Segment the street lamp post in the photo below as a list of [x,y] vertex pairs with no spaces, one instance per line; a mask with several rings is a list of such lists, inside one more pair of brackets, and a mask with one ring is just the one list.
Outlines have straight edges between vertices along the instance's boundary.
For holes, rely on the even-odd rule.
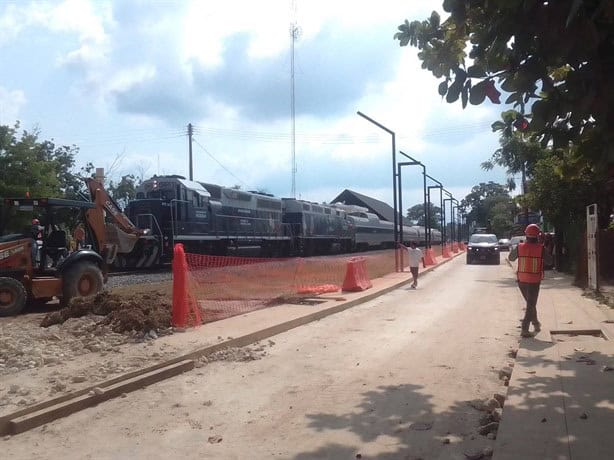
[[423,170],[423,197],[424,209],[425,241],[425,249],[428,249],[429,243],[427,233],[426,226],[428,222],[427,195],[426,182],[426,169],[424,164],[407,154],[401,151],[398,152],[410,160],[412,160],[413,164],[421,166]]
[[427,189],[427,199],[429,210],[429,214],[428,212],[429,218],[429,235],[428,240],[429,238],[429,244],[432,245],[432,235],[430,221],[431,214],[430,216],[431,195],[431,190],[434,189],[439,189],[440,191],[440,196],[441,194],[441,190],[442,186],[440,185],[437,185],[433,186],[428,186]]
[[[457,217],[453,212],[452,210],[452,206],[451,206],[452,218],[452,228],[453,230],[452,239],[458,241],[456,225]],[[457,204],[454,207],[456,210],[460,204],[457,199],[453,198],[451,199]],[[452,205],[452,201],[451,204]]]
[[451,193],[445,189],[443,189],[443,192],[449,197],[442,200],[442,205],[443,229],[444,237],[447,244],[448,233],[447,229],[446,214],[445,205],[447,201],[452,201],[453,197]]
[[[430,186],[427,188],[428,192],[429,219],[429,225],[430,223],[430,190],[434,188],[439,188],[440,194],[440,211],[443,206],[443,184],[439,181],[435,179],[431,176],[427,174],[426,177],[439,185],[434,186]],[[429,244],[432,244],[432,236],[430,232],[430,224],[429,226]],[[441,244],[443,248],[443,225],[441,234],[442,238]],[[443,213],[442,215],[441,217],[443,217]]]
[[[419,162],[415,161],[409,162],[399,162],[397,165],[398,170],[397,174],[398,180],[398,188],[399,192],[398,196],[399,204],[399,209],[402,210],[402,166],[410,166],[419,165]],[[402,244],[403,242],[403,233],[404,235],[403,226],[403,215],[401,210],[399,230],[399,239]]]
[[[396,170],[396,137],[395,132],[384,126],[368,116],[357,110],[357,114],[391,135],[392,139],[392,170],[393,196],[394,226],[393,235],[395,243],[398,243],[398,235],[397,222],[398,218],[397,213],[397,199]],[[397,272],[399,269],[399,262],[398,253],[394,252],[398,255],[395,256],[396,270]]]
[[[458,222],[456,222],[454,226],[454,239],[457,243],[458,241]],[[458,221],[458,206],[453,206],[453,211],[456,218],[456,221]]]

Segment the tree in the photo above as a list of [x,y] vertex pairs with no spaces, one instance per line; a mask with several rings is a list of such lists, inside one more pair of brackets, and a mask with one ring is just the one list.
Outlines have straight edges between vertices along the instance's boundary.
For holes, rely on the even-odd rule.
[[[407,218],[414,222],[417,226],[424,226],[425,219],[424,218],[424,204],[420,203],[411,207],[407,209]],[[430,228],[441,230],[441,208],[440,208],[432,203],[429,203],[429,220]]]
[[39,141],[37,129],[32,132],[24,131],[18,137],[19,122],[12,127],[6,126],[0,126],[0,169],[2,173],[0,180],[0,196],[7,197],[24,197],[28,194],[33,197],[53,197],[74,196],[85,190],[85,184],[71,171],[75,164],[74,158],[79,149],[75,146],[57,146],[51,141]]
[[128,202],[136,197],[136,188],[141,182],[132,174],[122,176],[120,181],[116,183],[113,181],[110,182],[107,188],[110,194],[118,203],[122,209],[125,208]]
[[[614,90],[610,82],[614,66],[614,0],[443,0],[443,9],[450,15],[444,22],[435,11],[427,20],[401,23],[395,36],[401,46],[411,45],[418,48],[423,67],[442,80],[438,88],[439,94],[452,104],[460,99],[463,108],[469,103],[479,105],[487,98],[493,103],[500,103],[498,87],[508,94],[505,104],[513,104],[521,116],[518,120],[519,125],[527,128],[544,146],[563,147],[575,144],[578,157],[593,168],[605,170],[604,165],[614,163]],[[575,163],[580,169],[585,165]],[[469,53],[464,52],[469,45]]]
[[495,165],[505,168],[509,178],[507,184],[512,191],[516,185],[513,177],[520,172],[522,175],[522,191],[525,192],[527,175],[532,176],[535,163],[544,153],[544,149],[534,136],[526,135],[523,130],[515,129],[514,125],[520,114],[514,110],[508,110],[501,113],[501,120],[493,123],[492,126],[493,132],[500,132],[500,148],[493,153],[491,159],[482,163],[482,168],[489,170],[493,169]]
[[614,88],[610,82],[614,65],[614,0],[444,0],[443,7],[449,15],[443,22],[435,11],[428,20],[401,24],[395,38],[401,46],[411,45],[418,48],[422,66],[440,80],[438,92],[447,102],[480,105],[488,98],[491,103],[500,104],[501,91],[505,93],[505,104],[513,104],[514,110],[503,112],[502,119],[493,123],[492,129],[500,132],[500,147],[483,166],[488,170],[496,164],[505,167],[510,174],[523,173],[523,196],[518,199],[523,205],[541,209],[548,220],[555,222],[557,237],[563,239],[566,234],[579,235],[579,223],[583,222],[585,205],[596,201],[600,211],[600,224],[605,226],[614,207]]
[[508,234],[512,230],[517,207],[505,186],[492,182],[482,183],[473,187],[471,192],[461,201],[460,207],[467,212],[467,222],[471,223],[475,222],[475,226],[480,227],[486,227],[492,232],[502,237]]

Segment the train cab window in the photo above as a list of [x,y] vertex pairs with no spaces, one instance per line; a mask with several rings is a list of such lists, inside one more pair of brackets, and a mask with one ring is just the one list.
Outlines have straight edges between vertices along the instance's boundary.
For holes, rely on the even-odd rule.
[[175,198],[175,196],[172,190],[156,190],[149,192],[147,195],[148,198],[156,198],[164,200],[171,200]]

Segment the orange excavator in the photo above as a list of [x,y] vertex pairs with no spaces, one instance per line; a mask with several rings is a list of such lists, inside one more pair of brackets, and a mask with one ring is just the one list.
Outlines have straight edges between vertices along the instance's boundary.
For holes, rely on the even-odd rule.
[[7,198],[0,202],[0,316],[15,315],[22,311],[28,301],[47,301],[57,296],[64,305],[73,297],[92,295],[102,290],[107,279],[108,266],[120,255],[130,255],[140,260],[152,257],[152,252],[157,253],[158,240],[149,235],[149,231],[137,228],[123,213],[101,184],[96,179],[85,179],[92,200],[86,201],[51,198]]

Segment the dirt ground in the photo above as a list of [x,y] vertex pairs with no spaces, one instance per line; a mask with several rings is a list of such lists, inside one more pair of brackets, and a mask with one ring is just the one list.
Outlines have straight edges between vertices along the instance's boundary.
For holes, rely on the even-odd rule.
[[25,314],[16,317],[0,318],[0,414],[5,414],[24,407],[144,366],[176,353],[172,346],[161,342],[156,346],[155,339],[174,333],[170,323],[171,306],[167,292],[159,287],[137,285],[118,288],[111,294],[105,292],[87,300],[75,299],[68,308],[60,309],[57,302],[32,308]]
[[[201,458],[284,458],[302,460],[310,458],[444,459],[489,458],[496,434],[496,411],[484,410],[495,393],[505,394],[506,367],[513,363],[511,352],[518,342],[519,295],[508,266],[466,266],[458,260],[434,271],[420,283],[418,290],[399,289],[374,300],[245,349],[227,350],[200,362],[198,369],[6,440],[3,446],[11,458],[115,458],[123,456]],[[166,342],[166,354],[180,351],[175,341],[186,334],[175,334],[140,343],[120,345],[120,350],[130,350],[112,358],[128,365],[133,358],[147,359]],[[87,444],[69,434],[79,429]]]

